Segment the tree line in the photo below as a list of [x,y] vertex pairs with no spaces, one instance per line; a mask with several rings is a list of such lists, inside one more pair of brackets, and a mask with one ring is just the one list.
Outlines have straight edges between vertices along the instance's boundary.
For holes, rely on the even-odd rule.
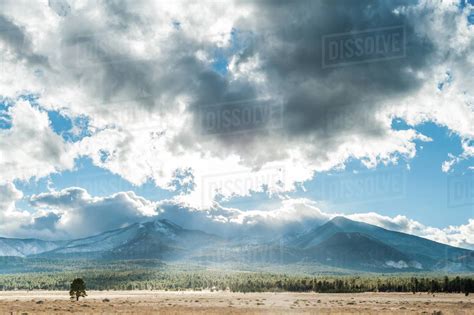
[[100,270],[89,269],[76,272],[46,273],[16,274],[0,275],[0,290],[68,290],[72,279],[81,278],[87,282],[88,290],[229,290],[235,292],[275,292],[280,291],[334,293],[377,292],[428,292],[467,293],[474,292],[474,280],[472,276],[428,276],[424,277],[410,276],[305,276],[282,274],[242,272],[204,271],[195,271],[189,272],[183,271],[135,270],[126,271]]

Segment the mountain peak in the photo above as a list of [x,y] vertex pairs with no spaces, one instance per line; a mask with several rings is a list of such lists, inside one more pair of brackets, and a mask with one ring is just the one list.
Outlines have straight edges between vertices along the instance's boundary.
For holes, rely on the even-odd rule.
[[355,222],[345,217],[341,216],[337,216],[332,219],[329,221],[337,225],[341,225],[350,223],[354,223]]
[[184,229],[180,226],[166,219],[158,219],[154,221],[155,223],[155,225],[159,225],[163,227],[165,227],[169,229],[176,230],[180,230]]

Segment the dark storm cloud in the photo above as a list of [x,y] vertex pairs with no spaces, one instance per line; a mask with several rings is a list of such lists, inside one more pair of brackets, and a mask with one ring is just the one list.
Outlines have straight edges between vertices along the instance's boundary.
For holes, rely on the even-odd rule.
[[56,232],[56,225],[59,221],[60,220],[60,216],[56,214],[51,212],[43,216],[37,217],[33,219],[33,223],[28,225],[23,226],[23,228],[27,229],[38,230],[48,230],[52,232]]
[[[400,98],[416,91],[424,81],[416,75],[419,70],[428,72],[434,49],[431,43],[414,32],[414,25],[417,21],[395,12],[402,5],[415,5],[416,1],[256,1],[251,3],[257,13],[241,19],[235,26],[238,41],[246,44],[229,58],[234,57],[237,66],[256,58],[260,61],[256,72],[264,75],[266,79],[264,85],[266,92],[271,95],[270,102],[282,108],[282,118],[279,128],[270,131],[263,121],[261,128],[252,128],[242,133],[242,123],[234,127],[218,129],[218,132],[203,133],[207,126],[203,126],[202,116],[212,111],[219,115],[226,111],[243,115],[251,102],[257,108],[264,106],[259,100],[265,93],[253,80],[254,73],[236,79],[220,74],[197,61],[193,52],[200,48],[206,48],[189,38],[184,41],[187,49],[182,51],[182,45],[175,45],[174,58],[170,59],[173,66],[171,71],[162,76],[155,86],[155,94],[165,82],[174,82],[171,94],[183,94],[191,96],[191,103],[187,110],[194,116],[192,128],[179,135],[176,141],[189,145],[190,138],[210,149],[215,155],[226,156],[233,153],[239,154],[244,162],[257,167],[273,159],[287,156],[280,143],[285,142],[286,148],[308,146],[305,150],[310,159],[323,157],[346,142],[348,137],[354,135],[370,138],[384,138],[388,127],[375,116],[377,112],[383,110],[384,101]],[[404,54],[397,58],[376,60],[360,58],[359,63],[332,67],[324,67],[323,52],[324,37],[342,33],[357,32],[373,32],[373,36],[383,36],[386,28],[398,29]]]
[[[144,2],[129,5],[119,1],[102,1],[103,9],[113,17],[106,20],[103,26],[98,26],[86,16],[77,15],[64,22],[63,40],[66,46],[64,62],[87,61],[89,65],[73,68],[73,74],[85,83],[84,88],[97,97],[104,109],[120,108],[120,100],[133,100],[145,109],[157,112],[173,111],[176,100],[184,95],[189,102],[187,110],[193,120],[174,139],[171,151],[182,147],[192,150],[199,148],[210,151],[216,156],[240,155],[245,163],[257,167],[276,158],[287,157],[286,148],[306,146],[305,153],[311,159],[325,156],[347,142],[348,136],[355,135],[370,138],[384,138],[388,127],[375,117],[386,100],[395,100],[417,90],[424,81],[416,73],[421,70],[428,72],[433,55],[433,44],[413,31],[416,21],[397,11],[403,5],[415,5],[415,1],[309,1],[265,1],[243,2],[255,9],[255,13],[242,18],[234,25],[235,33],[231,45],[239,48],[224,56],[228,63],[232,58],[237,66],[255,58],[260,61],[255,72],[236,78],[227,73],[223,75],[197,57],[197,51],[205,51],[214,59],[215,43],[193,37],[179,29],[170,32],[160,47],[161,55],[141,59],[131,53],[126,40],[132,35],[145,40],[150,36],[159,36],[146,23],[147,15],[143,15]],[[358,64],[324,67],[324,37],[345,33],[346,38],[357,37],[350,32],[373,32],[373,36],[384,36],[384,29],[397,26],[404,54],[394,59],[371,60],[369,56],[360,56]],[[248,114],[249,104],[257,109],[266,105],[259,98],[269,95],[273,107],[281,107],[282,113],[278,128],[266,128],[273,123],[251,117],[262,126],[244,125],[242,116]],[[201,117],[211,111],[220,116],[224,112],[237,114],[238,125],[223,126],[215,132],[207,133]],[[253,79],[259,73],[265,77],[265,82],[258,86]],[[261,115],[259,111],[254,111],[254,116]],[[286,147],[280,145],[284,139]],[[74,59],[74,53],[81,57]]]
[[67,0],[48,0],[48,4],[50,8],[56,12],[59,16],[64,17],[65,17],[71,13],[71,7]]
[[113,20],[113,26],[119,29],[127,29],[134,26],[138,25],[145,26],[147,25],[147,21],[139,12],[135,12],[134,9],[138,9],[141,7],[146,6],[146,2],[139,0],[132,1],[122,0],[105,0],[103,2],[106,9],[108,13],[112,14],[118,18]]
[[200,62],[195,55],[199,49],[207,50],[209,45],[188,37],[178,30],[166,35],[155,33],[139,18],[130,18],[131,13],[127,13],[128,6],[118,6],[111,2],[106,2],[105,10],[111,10],[119,24],[127,23],[128,28],[133,28],[138,40],[146,41],[149,36],[163,37],[157,44],[162,52],[161,56],[147,55],[142,57],[133,55],[128,43],[131,35],[124,29],[111,28],[94,25],[88,16],[78,16],[70,18],[64,22],[62,34],[62,60],[65,66],[70,67],[73,75],[76,79],[84,83],[82,87],[95,95],[100,105],[116,104],[120,105],[120,101],[136,101],[138,105],[145,109],[152,110],[168,110],[179,95],[189,95],[197,98],[197,103],[213,104],[221,98],[220,93],[226,90],[227,81]]
[[[167,47],[168,62],[156,65],[152,62],[145,66],[137,62],[131,62],[123,65],[106,62],[103,92],[113,94],[116,89],[143,89],[152,97],[154,103],[144,105],[157,107],[157,101],[164,107],[176,96],[187,95],[192,99],[187,111],[193,115],[193,122],[189,128],[175,138],[178,142],[191,147],[198,143],[202,144],[216,155],[227,156],[232,153],[239,153],[247,162],[259,164],[274,157],[285,155],[275,142],[287,139],[288,146],[298,146],[303,142],[312,141],[314,146],[307,149],[307,154],[321,157],[344,142],[348,135],[359,135],[365,137],[383,137],[388,129],[375,116],[386,100],[404,96],[417,90],[424,81],[415,74],[420,70],[428,71],[433,54],[433,45],[425,38],[420,38],[414,31],[414,20],[395,12],[402,5],[414,5],[414,1],[293,1],[288,2],[258,1],[250,3],[258,13],[242,19],[234,26],[241,37],[237,40],[245,43],[244,48],[227,58],[235,57],[237,66],[256,56],[260,61],[258,72],[266,76],[265,88],[272,94],[270,101],[276,106],[282,106],[282,121],[279,129],[269,131],[264,125],[241,134],[242,125],[235,126],[235,132],[225,128],[213,133],[202,132],[202,116],[212,110],[218,115],[225,111],[236,113],[245,113],[250,101],[255,108],[263,106],[258,99],[264,94],[250,77],[235,79],[218,73],[197,59],[195,53],[200,49],[209,51],[209,47],[186,36],[177,31],[170,39],[171,46]],[[372,31],[382,36],[386,27],[399,27],[403,41],[404,55],[394,59],[373,61],[368,58],[357,64],[325,68],[323,58],[323,37],[341,33]],[[121,17],[131,23],[130,14],[121,13]]]
[[[159,143],[159,149],[175,157],[196,154],[206,158],[236,159],[237,163],[257,169],[267,163],[294,160],[311,171],[331,168],[355,154],[372,160],[410,151],[399,144],[373,149],[340,148],[374,140],[384,140],[388,143],[410,141],[402,135],[389,136],[389,127],[376,116],[386,100],[392,101],[417,91],[423,80],[418,74],[422,69],[428,75],[433,50],[430,42],[413,31],[415,20],[397,7],[415,2],[351,1],[238,2],[235,12],[227,12],[222,4],[193,9],[192,14],[181,16],[181,6],[167,8],[168,3],[111,1],[100,1],[93,5],[74,5],[70,14],[60,18],[54,15],[58,22],[57,52],[51,54],[58,76],[46,72],[46,78],[55,77],[50,82],[58,83],[58,89],[51,89],[51,98],[59,91],[69,98],[74,110],[90,117],[91,124],[99,130],[85,148],[90,156],[100,151],[106,142],[100,140],[101,130],[114,128],[119,131],[106,135],[117,138],[114,149],[120,175],[128,179],[140,180],[172,174],[174,170],[167,170],[168,161],[157,159],[143,161],[139,176],[134,176],[136,170],[129,172],[135,164],[128,160],[138,151],[155,147],[155,142]],[[374,36],[382,35],[385,27],[400,27],[403,33],[403,55],[395,59],[376,61],[362,58],[357,64],[324,66],[323,49],[324,38],[341,33],[354,32],[375,31]],[[166,136],[159,140],[144,141],[150,135],[134,133],[135,127],[139,129],[148,114],[153,117],[151,129]],[[226,44],[215,38],[214,29],[225,34]],[[226,14],[217,26],[213,24],[220,10]],[[201,117],[217,117],[211,124]],[[172,26],[177,19],[183,24],[180,28]],[[306,180],[311,175],[299,175],[299,179]],[[101,167],[111,167],[110,160]],[[178,168],[194,165],[172,165]],[[138,112],[136,120],[131,114]],[[249,14],[243,13],[250,6]],[[202,18],[195,14],[202,11]]]
[[83,189],[75,187],[71,187],[59,192],[49,193],[43,193],[36,195],[32,196],[30,201],[32,206],[39,206],[46,205],[51,206],[62,207],[81,204],[86,197],[88,193]]
[[[424,38],[420,38],[413,32],[413,21],[394,11],[401,5],[414,4],[414,1],[337,1],[257,1],[253,3],[259,13],[258,18],[253,21],[243,21],[236,27],[244,29],[250,25],[258,38],[242,57],[247,59],[250,55],[258,53],[262,61],[262,69],[268,76],[270,85],[282,93],[285,103],[285,131],[294,136],[315,133],[324,136],[348,132],[375,135],[377,121],[367,114],[379,109],[382,101],[387,98],[400,96],[417,89],[423,82],[414,75],[417,70],[427,70],[432,52],[432,45]],[[373,62],[369,59],[358,64],[328,68],[323,68],[323,40],[324,36],[350,32],[379,30],[383,35],[383,28],[399,26],[403,29],[406,42],[406,56],[398,59]],[[364,124],[356,125],[339,124],[338,120],[347,120],[347,114],[355,121],[360,120]]]
[[25,61],[32,66],[36,66],[40,65],[44,66],[48,66],[48,58],[44,56],[36,54],[32,50],[31,40],[21,27],[17,25],[12,21],[0,13],[0,40],[4,41],[14,53],[16,57],[19,61]]
[[[286,2],[259,1],[251,3],[259,13],[240,20],[235,26],[238,31],[249,31],[250,38],[240,37],[240,41],[246,41],[246,48],[236,53],[237,64],[258,55],[261,61],[260,70],[266,75],[268,88],[274,92],[275,100],[284,102],[284,132],[291,137],[312,134],[322,137],[335,136],[342,132],[351,132],[375,136],[384,131],[374,118],[366,113],[376,111],[384,98],[400,96],[418,88],[422,81],[414,76],[417,69],[425,69],[429,63],[432,47],[426,39],[417,37],[413,30],[412,24],[417,22],[408,19],[402,14],[395,13],[395,9],[403,5],[413,4],[413,1],[292,1]],[[239,106],[239,102],[259,98],[260,92],[251,80],[232,80],[215,72],[196,58],[196,52],[200,49],[211,51],[209,46],[185,35],[178,30],[170,35],[166,43],[167,60],[140,60],[127,54],[127,46],[118,39],[96,30],[88,35],[88,28],[94,29],[85,17],[75,17],[66,22],[63,40],[69,47],[73,46],[80,55],[86,48],[94,68],[94,61],[99,66],[91,79],[85,73],[88,69],[79,69],[77,74],[87,80],[99,80],[99,85],[88,86],[106,102],[125,95],[130,99],[136,99],[141,95],[149,96],[139,101],[146,107],[166,106],[175,96],[184,95],[192,96],[191,112],[198,116],[203,107],[217,104]],[[323,68],[323,37],[334,34],[378,29],[393,26],[403,27],[406,44],[406,57],[393,60],[385,60],[331,68]],[[152,34],[146,26],[145,19],[135,9],[141,5],[124,5],[119,1],[105,1],[103,5],[105,10],[115,17],[109,21],[135,29],[141,35]],[[347,120],[348,115],[356,121],[360,120],[365,124],[343,125],[338,120]],[[225,134],[225,141],[231,148],[234,141],[241,142],[241,136],[231,137]],[[80,59],[67,56],[65,62],[74,62]],[[266,134],[256,133],[259,138]]]
[[[83,82],[82,88],[97,99],[96,108],[107,110],[127,111],[128,101],[134,102],[139,108],[157,113],[174,111],[177,97],[184,96],[191,100],[187,110],[195,117],[185,131],[177,136],[176,140],[185,147],[191,148],[201,142],[211,141],[208,148],[217,155],[227,155],[231,152],[239,151],[250,142],[262,141],[255,136],[263,136],[266,132],[260,128],[257,134],[253,133],[246,137],[222,134],[220,131],[210,136],[201,132],[201,113],[211,107],[215,109],[221,106],[243,111],[250,106],[259,106],[253,101],[260,96],[255,86],[247,80],[230,80],[217,72],[195,55],[199,51],[212,51],[215,44],[205,40],[201,41],[175,29],[165,36],[155,33],[146,26],[142,19],[134,18],[133,5],[118,6],[112,2],[104,2],[104,9],[113,14],[115,24],[125,24],[144,40],[149,36],[154,37],[164,36],[163,40],[157,42],[161,51],[161,56],[147,55],[144,59],[131,54],[127,42],[130,36],[122,27],[102,30],[85,16],[73,16],[64,21],[62,32],[62,61],[70,70],[75,79]],[[169,150],[173,150],[178,146],[172,146]]]

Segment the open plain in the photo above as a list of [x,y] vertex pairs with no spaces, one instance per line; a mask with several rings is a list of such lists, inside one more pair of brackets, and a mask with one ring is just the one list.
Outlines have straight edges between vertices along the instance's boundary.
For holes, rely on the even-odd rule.
[[376,314],[474,314],[474,297],[461,294],[393,293],[324,294],[316,293],[293,293],[289,292],[243,293],[199,291],[89,291],[87,297],[77,302],[69,300],[68,292],[60,291],[5,291],[0,293],[0,314],[64,314],[68,313],[93,314],[234,314]]

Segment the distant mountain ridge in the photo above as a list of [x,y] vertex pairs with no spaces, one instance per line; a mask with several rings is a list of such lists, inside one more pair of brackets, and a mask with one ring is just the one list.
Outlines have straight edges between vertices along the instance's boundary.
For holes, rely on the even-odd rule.
[[333,235],[319,244],[309,248],[308,251],[313,254],[310,256],[321,263],[329,264],[336,267],[340,267],[360,269],[374,270],[378,269],[383,270],[390,268],[402,269],[406,268],[411,269],[416,269],[419,264],[411,259],[410,257],[396,249],[381,242],[367,235],[359,233],[345,233],[341,232]]
[[50,251],[46,251],[37,255],[38,257],[59,258],[77,257],[95,259],[124,259],[147,258],[157,258],[165,260],[172,258],[177,258],[182,256],[188,251],[193,251],[221,241],[219,237],[201,231],[185,229],[165,219],[152,221],[143,223],[136,223],[125,227],[102,233],[98,235],[67,242],[64,246],[58,247]]
[[461,256],[466,255],[472,251],[436,242],[416,236],[400,232],[388,230],[377,226],[361,222],[351,220],[344,217],[336,217],[323,225],[313,229],[293,240],[290,246],[306,248],[317,245],[335,234],[343,232],[348,233],[359,233],[367,235],[384,243],[404,253],[413,259],[426,266],[431,266],[442,260],[450,260]]
[[376,272],[425,271],[474,271],[474,251],[458,248],[428,240],[423,238],[382,228],[362,222],[353,221],[343,217],[336,217],[322,225],[297,235],[285,235],[276,241],[256,238],[243,238],[228,239],[201,231],[186,229],[170,221],[162,219],[141,223],[137,223],[89,237],[67,241],[55,242],[32,239],[16,239],[0,238],[0,256],[10,256],[32,258],[63,259],[124,260],[133,259],[158,259],[167,262],[222,263],[244,263],[250,266],[257,264],[286,266],[301,263],[356,270]]
[[50,241],[45,241],[37,239],[32,238],[28,239],[8,238],[0,237],[0,256],[7,256],[24,257],[52,250],[61,246],[65,242],[61,241],[56,242]]

